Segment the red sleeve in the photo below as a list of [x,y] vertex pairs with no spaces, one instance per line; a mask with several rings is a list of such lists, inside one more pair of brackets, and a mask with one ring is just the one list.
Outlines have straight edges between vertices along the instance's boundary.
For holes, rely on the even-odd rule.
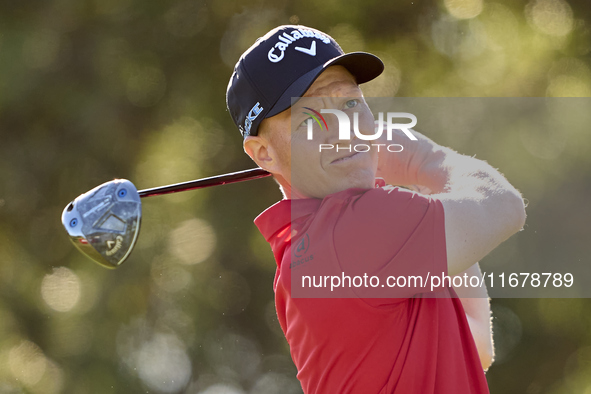
[[[374,298],[384,296],[402,298],[431,291],[429,277],[435,275],[447,275],[447,260],[445,240],[445,229],[443,205],[439,200],[397,187],[387,186],[370,190],[353,198],[342,213],[335,227],[334,242],[338,260],[344,273],[348,275],[377,275],[381,283],[379,288],[362,290],[364,297]],[[398,284],[400,275],[407,278],[407,286],[380,286],[387,283],[388,277],[395,277]],[[408,278],[412,276],[421,276],[424,287],[414,286]]]

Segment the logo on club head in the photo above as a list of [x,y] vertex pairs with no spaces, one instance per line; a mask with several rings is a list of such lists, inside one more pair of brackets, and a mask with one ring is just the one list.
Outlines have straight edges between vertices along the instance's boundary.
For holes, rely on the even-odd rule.
[[123,236],[119,235],[114,239],[116,240],[110,240],[106,241],[108,249],[106,253],[107,256],[111,256],[121,249],[123,242]]

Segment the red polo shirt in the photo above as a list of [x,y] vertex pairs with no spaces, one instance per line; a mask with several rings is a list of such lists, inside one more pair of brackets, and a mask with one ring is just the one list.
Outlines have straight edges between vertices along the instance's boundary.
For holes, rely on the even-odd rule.
[[[346,393],[455,394],[488,393],[487,383],[462,305],[453,288],[442,288],[431,294],[429,288],[382,286],[388,277],[419,276],[447,273],[443,206],[440,201],[403,189],[388,187],[377,187],[371,190],[351,189],[330,195],[323,199],[284,200],[267,209],[254,222],[271,246],[277,263],[274,285],[276,308],[279,322],[285,335],[305,393]],[[302,277],[323,278],[328,275],[352,277],[365,275],[378,277],[381,284],[374,287],[349,285],[339,288],[303,286]]]

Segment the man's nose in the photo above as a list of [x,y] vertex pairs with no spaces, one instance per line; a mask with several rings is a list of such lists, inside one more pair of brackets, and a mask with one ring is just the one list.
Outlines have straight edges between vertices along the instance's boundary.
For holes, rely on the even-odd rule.
[[[339,139],[339,123],[336,117],[331,115],[328,115],[327,123],[328,129],[326,133],[326,143],[333,144],[339,143],[340,142],[344,142]],[[326,115],[325,118],[327,118]]]

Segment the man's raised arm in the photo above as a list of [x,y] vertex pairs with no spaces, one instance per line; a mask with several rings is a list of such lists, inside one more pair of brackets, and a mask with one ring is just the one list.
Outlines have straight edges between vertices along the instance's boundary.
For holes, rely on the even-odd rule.
[[525,222],[525,205],[521,195],[498,170],[481,160],[460,154],[447,147],[440,146],[418,132],[412,131],[419,141],[410,141],[400,136],[405,152],[380,155],[378,175],[384,177],[387,183],[402,185],[419,185],[429,188],[433,196],[442,202],[445,215],[445,228],[448,268],[449,275],[456,275],[468,269],[500,244],[522,228]]

